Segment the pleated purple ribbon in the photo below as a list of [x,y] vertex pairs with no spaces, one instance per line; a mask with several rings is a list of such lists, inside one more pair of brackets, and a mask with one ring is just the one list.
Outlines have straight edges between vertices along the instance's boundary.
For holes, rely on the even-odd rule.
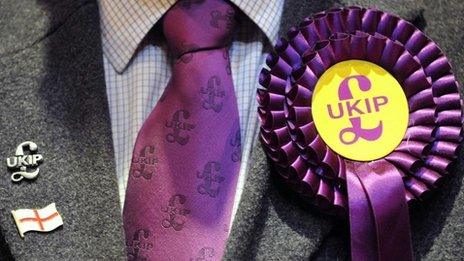
[[[334,8],[304,19],[299,26],[290,29],[286,39],[282,38],[277,42],[274,53],[269,55],[266,62],[268,67],[262,70],[259,81],[262,87],[257,92],[259,106],[258,111],[261,122],[260,139],[267,154],[286,183],[310,203],[318,206],[323,212],[340,216],[349,216],[352,260],[413,260],[409,223],[408,204],[422,199],[436,188],[449,171],[457,155],[458,147],[462,139],[462,102],[458,91],[459,86],[452,72],[450,63],[439,47],[422,32],[410,23],[396,16],[377,10],[353,6],[345,8]],[[410,112],[408,127],[403,140],[393,152],[383,158],[370,162],[356,162],[343,158],[328,147],[317,132],[311,115],[311,102],[313,91],[318,80],[327,69],[339,62],[352,59],[363,60],[375,63],[391,73],[401,85],[407,98]]]

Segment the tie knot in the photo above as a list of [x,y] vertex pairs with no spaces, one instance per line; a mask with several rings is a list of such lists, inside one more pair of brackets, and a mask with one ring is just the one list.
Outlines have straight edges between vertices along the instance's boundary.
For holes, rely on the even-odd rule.
[[235,24],[235,9],[224,0],[181,0],[176,3],[166,14],[163,21],[163,30],[170,50],[175,54],[177,58],[186,53],[204,49],[211,49],[223,47],[229,44],[231,40],[232,34]]

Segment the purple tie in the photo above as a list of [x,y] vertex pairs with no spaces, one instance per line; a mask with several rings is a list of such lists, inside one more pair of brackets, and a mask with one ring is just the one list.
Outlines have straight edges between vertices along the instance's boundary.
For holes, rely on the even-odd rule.
[[240,144],[240,132],[238,111],[231,74],[227,47],[230,43],[234,24],[235,11],[230,5],[221,0],[178,1],[166,14],[163,21],[163,30],[169,47],[176,58],[172,70],[172,77],[162,97],[142,126],[137,138],[133,154],[123,214],[127,253],[130,260],[220,260],[223,252],[228,234],[232,208],[240,163],[237,154]]

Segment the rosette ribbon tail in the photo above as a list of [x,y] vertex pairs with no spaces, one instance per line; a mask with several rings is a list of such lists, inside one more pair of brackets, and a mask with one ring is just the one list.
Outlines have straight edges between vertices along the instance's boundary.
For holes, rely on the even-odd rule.
[[413,260],[408,207],[405,197],[404,198],[405,190],[401,173],[395,166],[383,159],[370,162],[355,162],[347,161],[346,167],[351,243],[351,252],[352,260],[395,260],[408,261]]

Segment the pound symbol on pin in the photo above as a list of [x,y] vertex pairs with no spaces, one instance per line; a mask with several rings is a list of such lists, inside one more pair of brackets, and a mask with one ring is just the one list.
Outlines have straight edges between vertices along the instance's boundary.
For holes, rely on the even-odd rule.
[[[6,158],[7,163],[7,167],[12,170],[20,170],[12,173],[11,178],[13,182],[19,182],[24,178],[28,179],[32,179],[36,178],[39,173],[39,169],[37,166],[43,161],[43,156],[37,153],[38,147],[36,143],[30,141],[26,141],[18,145],[15,152],[15,156]],[[30,154],[26,156],[24,152],[25,148],[29,149]],[[31,168],[37,167],[36,169],[28,172],[28,167],[33,167]]]

